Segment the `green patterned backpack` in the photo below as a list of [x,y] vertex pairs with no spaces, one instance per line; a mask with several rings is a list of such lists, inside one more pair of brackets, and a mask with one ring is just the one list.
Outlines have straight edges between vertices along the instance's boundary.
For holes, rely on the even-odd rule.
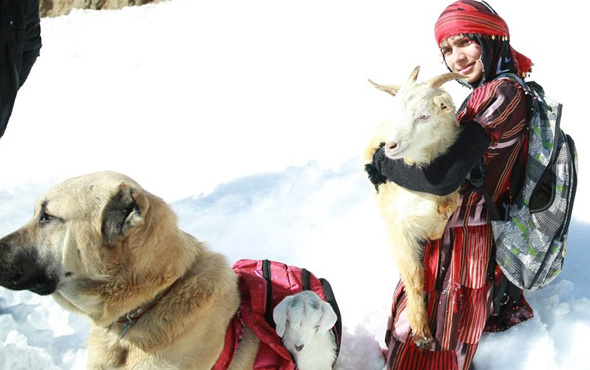
[[566,245],[576,190],[577,180],[577,152],[572,138],[561,130],[560,125],[562,104],[546,97],[541,86],[533,82],[526,82],[514,74],[507,74],[500,77],[516,80],[532,98],[532,116],[529,129],[528,155],[523,186],[514,201],[503,220],[491,221],[496,247],[496,261],[507,278],[518,287],[531,290],[538,289],[550,283],[561,271],[566,252]]

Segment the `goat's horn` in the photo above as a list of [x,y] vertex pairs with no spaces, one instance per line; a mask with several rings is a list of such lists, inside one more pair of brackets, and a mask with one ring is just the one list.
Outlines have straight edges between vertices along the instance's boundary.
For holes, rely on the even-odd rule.
[[409,77],[409,80],[413,81],[411,82],[416,82],[417,80],[418,75],[420,68],[420,66],[417,66],[412,72]]
[[399,92],[400,86],[398,85],[384,85],[378,84],[369,79],[368,81],[376,88],[380,90],[388,93],[394,96]]
[[446,73],[441,75],[440,75],[433,78],[428,81],[428,83],[431,87],[436,88],[440,87],[441,86],[445,83],[452,80],[461,79],[467,78],[468,77],[459,73]]

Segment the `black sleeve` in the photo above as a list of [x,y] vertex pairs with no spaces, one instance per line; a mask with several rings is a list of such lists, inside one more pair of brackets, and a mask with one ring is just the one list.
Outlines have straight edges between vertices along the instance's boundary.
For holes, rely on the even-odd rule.
[[386,156],[382,147],[375,153],[372,168],[369,164],[366,169],[372,182],[379,181],[390,180],[403,187],[415,191],[424,192],[442,196],[449,194],[457,189],[480,159],[489,145],[491,140],[489,136],[479,124],[475,122],[464,123],[458,138],[445,154],[434,160],[430,165],[421,168],[408,165],[402,160],[392,160]]
[[28,77],[33,66],[39,54],[39,51],[30,51],[26,52],[23,52],[22,60],[22,64],[19,79],[19,83],[21,87]]
[[41,36],[39,6],[39,0],[27,0],[26,3],[24,18],[25,16],[25,29],[23,49],[22,62],[19,77],[19,87],[23,85],[27,78],[39,54],[42,45]]

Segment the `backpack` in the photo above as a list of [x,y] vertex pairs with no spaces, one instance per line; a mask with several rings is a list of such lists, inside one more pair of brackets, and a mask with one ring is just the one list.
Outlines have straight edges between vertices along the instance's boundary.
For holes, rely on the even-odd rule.
[[510,282],[522,289],[536,290],[549,284],[561,271],[566,253],[568,232],[577,185],[577,154],[573,139],[562,131],[560,125],[562,105],[546,96],[541,86],[534,82],[526,82],[515,74],[506,74],[499,77],[515,80],[531,98],[531,113],[529,127],[528,149],[523,184],[514,201],[509,207],[504,218],[499,218],[499,213],[487,195],[486,200],[492,215],[492,227],[496,250],[496,262]]
[[[242,304],[240,309],[243,323],[256,333],[261,340],[258,354],[265,354],[264,366],[255,367],[255,369],[263,368],[294,369],[294,362],[290,354],[282,345],[281,340],[276,331],[273,316],[273,310],[285,297],[306,290],[311,290],[318,294],[322,299],[330,304],[337,316],[337,321],[332,330],[337,346],[336,357],[340,349],[342,326],[341,315],[331,285],[327,280],[317,277],[312,273],[304,268],[289,266],[283,263],[267,260],[253,260],[243,259],[235,263],[233,268],[239,277],[239,282]],[[268,365],[274,363],[273,367]]]

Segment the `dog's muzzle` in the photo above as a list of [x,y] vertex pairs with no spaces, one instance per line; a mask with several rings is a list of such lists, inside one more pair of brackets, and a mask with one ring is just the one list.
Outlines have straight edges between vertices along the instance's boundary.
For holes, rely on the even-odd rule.
[[40,259],[37,251],[33,248],[15,248],[10,242],[5,242],[5,238],[0,241],[0,285],[8,289],[15,290],[27,290],[42,295],[49,295],[56,291],[58,283],[58,279],[55,273],[51,273],[50,264]]

